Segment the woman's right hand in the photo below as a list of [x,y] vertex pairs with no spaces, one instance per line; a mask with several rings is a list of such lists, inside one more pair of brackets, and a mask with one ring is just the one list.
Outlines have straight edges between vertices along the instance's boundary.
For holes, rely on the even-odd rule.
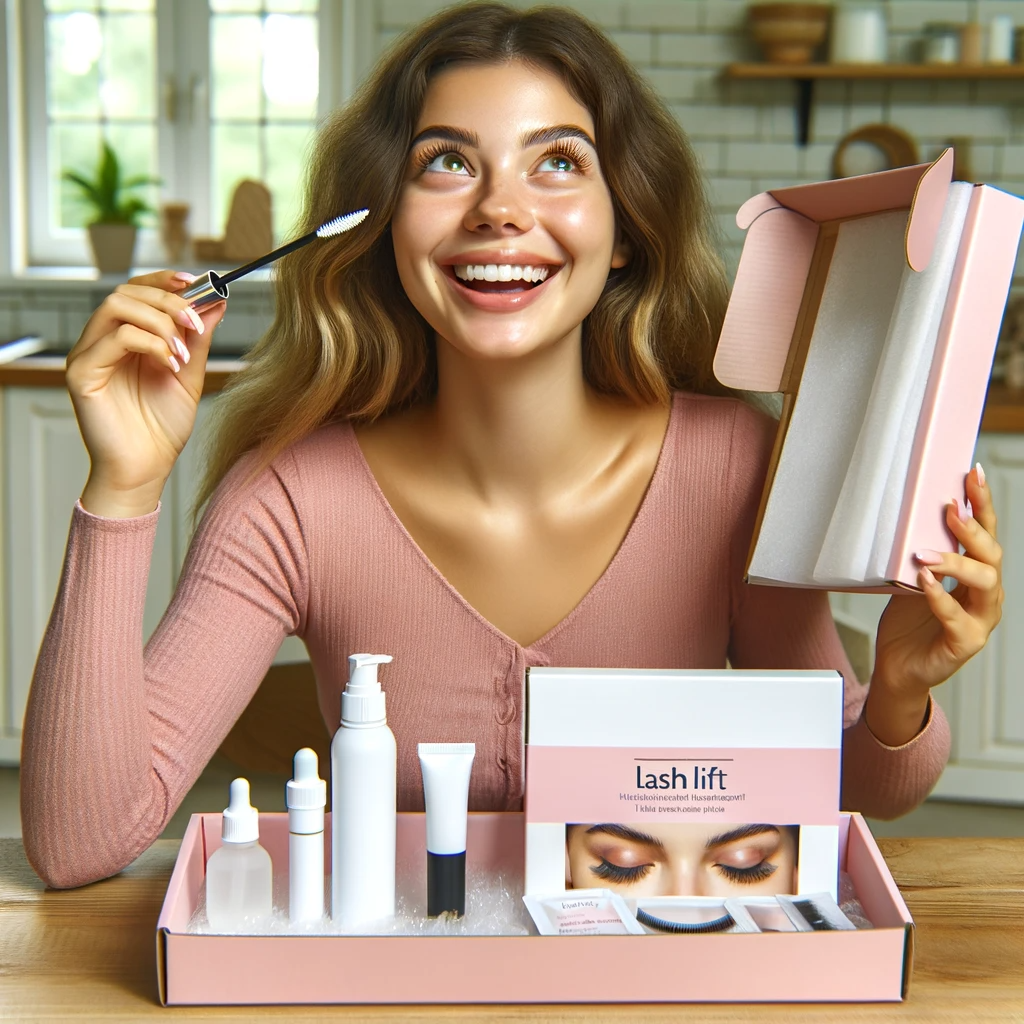
[[196,312],[177,294],[187,286],[186,275],[179,277],[171,270],[135,277],[115,289],[95,311],[66,359],[66,380],[82,436],[91,460],[90,476],[80,502],[93,514],[122,517],[154,511],[165,483],[192,430],[202,390],[212,331],[222,318],[227,304],[223,301]]

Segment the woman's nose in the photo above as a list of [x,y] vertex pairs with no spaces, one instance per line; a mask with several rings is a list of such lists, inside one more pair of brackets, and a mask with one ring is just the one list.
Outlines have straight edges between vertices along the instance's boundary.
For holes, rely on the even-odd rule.
[[524,232],[530,229],[535,221],[534,213],[522,183],[510,172],[497,172],[482,178],[476,201],[467,213],[465,226],[470,230],[477,231],[483,228],[502,233],[507,231]]
[[698,866],[688,861],[678,860],[672,863],[671,870],[667,873],[669,882],[668,890],[660,895],[695,895],[700,896],[708,894],[701,890]]

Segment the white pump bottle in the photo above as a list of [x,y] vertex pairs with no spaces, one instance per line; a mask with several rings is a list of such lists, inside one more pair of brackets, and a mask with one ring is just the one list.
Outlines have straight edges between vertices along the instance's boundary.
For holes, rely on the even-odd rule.
[[377,678],[377,665],[393,660],[389,655],[356,654],[349,657],[349,679],[342,695],[341,724],[332,741],[332,919],[347,931],[395,915],[396,819],[397,745],[386,723],[385,698]]

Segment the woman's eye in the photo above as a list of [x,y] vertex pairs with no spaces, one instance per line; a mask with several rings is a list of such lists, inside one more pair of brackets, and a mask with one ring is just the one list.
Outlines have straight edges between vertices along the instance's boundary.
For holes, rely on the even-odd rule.
[[569,157],[562,155],[557,154],[547,157],[539,166],[539,170],[544,170],[546,164],[554,164],[555,166],[546,169],[558,172],[570,172],[575,169],[575,164]]
[[468,174],[465,164],[461,157],[455,153],[444,153],[438,155],[425,164],[424,169],[429,170],[449,173],[462,174]]

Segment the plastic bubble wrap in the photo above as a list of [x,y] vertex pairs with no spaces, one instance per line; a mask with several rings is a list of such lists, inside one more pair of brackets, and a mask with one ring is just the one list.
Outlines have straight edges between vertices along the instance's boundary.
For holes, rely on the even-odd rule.
[[[355,930],[342,930],[330,917],[330,876],[325,880],[325,915],[319,922],[293,923],[288,918],[288,875],[275,872],[274,887],[274,911],[270,918],[249,922],[231,933],[251,935],[331,935],[354,934],[395,935],[525,935],[530,933],[529,916],[522,902],[523,877],[490,872],[468,866],[466,884],[466,914],[461,918],[446,916],[431,918],[426,917],[426,858],[419,858],[420,865],[400,864],[396,886],[396,914],[394,918]],[[186,930],[191,934],[214,934],[206,916],[205,881],[200,891],[199,902]]]

